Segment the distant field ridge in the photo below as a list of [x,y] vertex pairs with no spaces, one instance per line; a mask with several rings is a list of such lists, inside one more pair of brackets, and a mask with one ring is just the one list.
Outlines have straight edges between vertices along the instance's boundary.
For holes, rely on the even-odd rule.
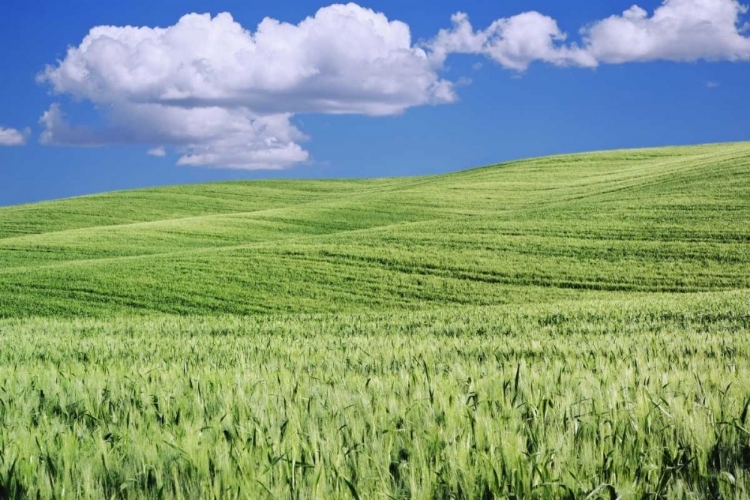
[[234,314],[348,312],[455,305],[495,305],[626,296],[633,293],[684,293],[734,290],[750,288],[750,142],[591,153],[532,159],[435,176],[362,180],[306,180],[229,182],[133,190],[0,208],[0,317],[107,315],[114,313]]

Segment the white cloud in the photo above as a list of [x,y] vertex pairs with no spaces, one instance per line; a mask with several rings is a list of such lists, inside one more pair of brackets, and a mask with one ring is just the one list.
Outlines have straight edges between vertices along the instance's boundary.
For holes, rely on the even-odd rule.
[[0,146],[20,146],[25,145],[27,139],[30,134],[30,129],[27,128],[22,131],[12,128],[4,128],[0,125]]
[[452,16],[453,28],[442,31],[426,45],[431,49],[431,57],[441,65],[448,55],[455,53],[483,54],[506,68],[524,72],[533,62],[543,62],[559,66],[595,67],[603,63],[613,64],[659,60],[683,61],[709,60],[750,61],[750,39],[742,34],[750,25],[742,23],[741,16],[749,10],[736,0],[665,0],[651,15],[636,4],[620,15],[597,21],[581,29],[582,41],[578,43],[567,43],[568,36],[559,27],[554,19],[533,11],[494,21],[487,29],[475,31],[465,13],[459,13]]
[[97,128],[69,124],[56,103],[40,119],[45,128],[40,140],[46,144],[97,145],[115,143],[159,144],[180,152],[178,164],[218,166],[232,168],[282,168],[310,160],[308,152],[299,144],[306,139],[291,120],[300,113],[395,115],[415,106],[455,102],[455,88],[468,83],[466,78],[451,82],[440,75],[450,54],[478,54],[520,74],[537,61],[557,66],[594,67],[598,65],[664,59],[676,61],[715,60],[750,61],[750,39],[744,35],[742,17],[748,10],[735,0],[665,0],[651,15],[636,5],[621,14],[591,23],[580,30],[580,40],[572,41],[553,18],[534,11],[495,20],[485,29],[475,30],[464,12],[452,16],[452,27],[421,43],[413,43],[408,25],[352,3],[326,7],[296,25],[265,18],[254,31],[247,30],[226,13],[217,16],[189,14],[167,28],[99,26],[92,29],[79,45],[69,48],[64,59],[46,68],[38,77],[56,93],[92,103],[103,116],[105,125]]
[[448,55],[453,53],[482,54],[507,68],[523,72],[534,62],[545,62],[560,66],[574,65],[579,66],[596,66],[596,61],[586,51],[574,45],[564,45],[567,35],[561,31],[554,19],[536,12],[527,12],[515,16],[496,20],[485,30],[474,31],[466,13],[457,13],[452,18],[453,27],[449,30],[441,30],[435,38],[428,43],[432,57],[437,64],[442,65]]
[[412,45],[409,26],[399,21],[389,21],[384,15],[351,3],[323,8],[296,26],[266,17],[254,32],[247,31],[226,12],[216,16],[192,14],[184,16],[176,25],[166,28],[143,28],[102,26],[92,29],[79,46],[70,48],[63,62],[46,68],[40,79],[50,83],[57,93],[66,93],[98,103],[124,101],[186,107],[207,106],[243,106],[260,113],[352,113],[374,115],[398,114],[410,106],[451,101],[450,83],[440,79],[430,65],[425,50]]
[[177,162],[181,165],[198,166],[216,166],[241,169],[267,169],[282,168],[308,160],[309,155],[298,143],[307,138],[291,124],[289,115],[277,115],[257,116],[242,108],[203,107],[199,108],[186,108],[154,104],[117,103],[112,105],[108,111],[108,125],[100,129],[69,125],[57,104],[53,104],[40,121],[46,128],[40,139],[45,144],[92,146],[117,143],[157,143],[174,145],[182,155]]
[[735,0],[666,0],[649,16],[647,11],[637,5],[632,7],[619,16],[614,16],[594,23],[582,30],[587,52],[602,63],[620,63],[641,61],[668,60],[680,62],[702,60],[722,60],[733,61],[750,60],[750,39],[742,34],[741,16],[747,12],[747,8]]
[[58,107],[51,108],[41,120],[47,127],[41,140],[48,143],[162,142],[183,149],[180,165],[213,165],[240,168],[280,167],[307,160],[309,155],[295,142],[302,136],[289,121],[291,115],[299,113],[394,115],[414,106],[455,101],[452,83],[440,78],[424,50],[412,44],[409,27],[400,21],[390,21],[382,14],[351,4],[325,7],[296,26],[266,17],[253,33],[245,29],[227,13],[215,16],[192,14],[182,17],[176,25],[165,28],[100,26],[93,28],[77,47],[71,47],[62,61],[45,69],[38,79],[51,85],[54,92],[90,101],[106,112],[111,128],[97,131],[71,127],[62,120]]
[[710,89],[714,89],[719,87],[720,85],[720,83],[713,81],[707,81],[706,84],[706,88]]
[[166,150],[163,146],[160,146],[149,149],[146,154],[152,156],[157,157],[165,157],[166,155]]

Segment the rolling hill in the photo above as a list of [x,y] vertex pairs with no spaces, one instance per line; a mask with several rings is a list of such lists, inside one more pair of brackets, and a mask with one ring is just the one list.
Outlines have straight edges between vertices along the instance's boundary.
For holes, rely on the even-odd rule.
[[0,209],[0,498],[419,499],[750,499],[750,142],[570,155],[519,161],[444,175],[393,179],[233,182],[125,191]]
[[560,301],[659,292],[704,292],[749,288],[750,282],[750,143],[591,153],[528,160],[437,176],[367,180],[233,182],[125,191],[0,209],[0,317],[103,315],[128,313],[225,314],[348,312],[455,305],[491,305]]

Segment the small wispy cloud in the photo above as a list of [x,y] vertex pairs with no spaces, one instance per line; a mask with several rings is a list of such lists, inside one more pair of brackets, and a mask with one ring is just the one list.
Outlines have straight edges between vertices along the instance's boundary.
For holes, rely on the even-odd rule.
[[709,89],[714,89],[719,87],[720,85],[718,82],[714,81],[707,81],[706,84],[706,88]]
[[148,150],[147,153],[148,155],[156,157],[165,157],[166,155],[166,151],[164,147],[163,146],[159,146]]
[[23,130],[19,130],[12,128],[5,128],[0,126],[0,146],[24,146],[31,132],[29,128]]

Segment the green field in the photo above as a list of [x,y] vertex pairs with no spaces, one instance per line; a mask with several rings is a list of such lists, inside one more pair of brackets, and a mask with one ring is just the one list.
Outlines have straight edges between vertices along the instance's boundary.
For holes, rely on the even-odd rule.
[[125,191],[0,209],[0,498],[403,498],[426,499],[557,498],[750,498],[750,143],[580,154],[527,160],[437,176],[365,180],[231,182]]

